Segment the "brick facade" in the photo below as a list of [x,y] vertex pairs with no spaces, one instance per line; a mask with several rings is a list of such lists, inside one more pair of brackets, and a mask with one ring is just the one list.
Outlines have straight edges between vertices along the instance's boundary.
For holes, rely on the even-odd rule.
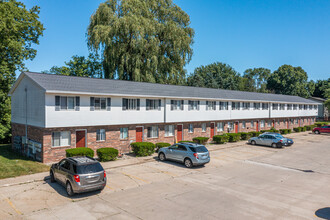
[[[273,119],[256,119],[240,120],[222,121],[200,122],[171,123],[167,125],[174,125],[174,136],[168,137],[165,136],[165,124],[124,125],[108,126],[71,127],[67,128],[41,128],[30,126],[28,126],[28,138],[42,144],[42,162],[47,163],[58,161],[65,157],[65,149],[76,148],[76,131],[82,130],[86,132],[86,142],[87,146],[95,151],[99,148],[104,147],[112,147],[118,149],[120,154],[126,153],[130,152],[130,143],[135,142],[136,138],[136,127],[143,126],[143,141],[156,143],[161,142],[166,142],[172,144],[177,140],[177,125],[183,124],[183,135],[182,140],[191,140],[195,137],[211,137],[211,123],[215,123],[214,130],[214,135],[218,135],[229,132],[227,128],[229,122],[235,123],[238,122],[238,132],[245,132],[256,131],[256,125],[259,120],[259,130],[267,130],[274,126],[277,129],[286,129],[289,122],[289,128],[291,128],[313,124],[311,118],[300,118],[297,123],[295,117],[292,124],[289,118]],[[71,134],[71,145],[64,147],[52,147],[52,132],[56,131],[69,131]],[[25,125],[12,123],[12,133],[13,137],[18,136],[25,136]],[[147,127],[157,125],[159,130],[158,138],[147,138]],[[105,129],[106,135],[106,141],[96,141],[96,133],[98,129]],[[120,139],[120,128],[128,128],[128,139]],[[219,122],[224,122],[224,131],[218,131],[217,124]],[[192,123],[194,129],[193,133],[188,132],[188,125]],[[261,120],[265,120],[265,127],[261,128],[260,123]],[[202,124],[206,122],[206,131],[202,132]],[[245,127],[243,127],[243,121],[245,121]],[[251,121],[253,121],[253,127],[251,127]],[[235,132],[235,126],[234,129],[230,132]]]

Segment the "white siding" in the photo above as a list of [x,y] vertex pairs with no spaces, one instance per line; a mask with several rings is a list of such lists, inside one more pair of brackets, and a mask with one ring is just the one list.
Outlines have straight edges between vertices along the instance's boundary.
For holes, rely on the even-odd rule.
[[[12,122],[16,123],[25,124],[26,122],[26,113],[27,115],[27,124],[40,127],[45,127],[45,95],[44,90],[27,77],[23,77],[21,81],[16,88],[11,96],[11,100],[12,104],[11,114]],[[27,90],[27,101],[26,96],[25,87]],[[27,105],[27,111],[25,110]]]

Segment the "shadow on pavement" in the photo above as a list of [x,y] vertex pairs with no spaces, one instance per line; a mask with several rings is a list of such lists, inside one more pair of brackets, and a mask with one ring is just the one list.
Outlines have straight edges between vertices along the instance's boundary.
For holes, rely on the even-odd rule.
[[156,156],[152,158],[161,163],[163,163],[168,164],[182,168],[189,169],[197,170],[200,169],[204,168],[205,165],[202,165],[194,166],[191,168],[186,168],[184,164],[182,163],[168,160],[164,161],[160,161],[158,157]]
[[320,218],[326,219],[330,219],[330,207],[326,207],[324,208],[318,209],[315,213],[316,216]]

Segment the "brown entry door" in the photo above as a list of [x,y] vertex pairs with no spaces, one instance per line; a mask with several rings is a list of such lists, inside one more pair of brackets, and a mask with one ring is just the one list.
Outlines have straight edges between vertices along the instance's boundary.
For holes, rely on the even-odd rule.
[[136,142],[142,142],[143,140],[143,128],[141,127],[137,127],[136,130]]
[[177,125],[177,142],[182,141],[182,132],[183,128],[182,125]]
[[77,149],[79,147],[85,147],[86,140],[85,137],[85,131],[76,131],[76,145]]
[[211,132],[210,137],[213,138],[214,134],[215,123],[211,123]]

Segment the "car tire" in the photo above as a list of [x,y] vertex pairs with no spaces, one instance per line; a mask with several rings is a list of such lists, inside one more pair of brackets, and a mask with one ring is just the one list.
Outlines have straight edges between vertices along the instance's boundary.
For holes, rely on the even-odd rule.
[[256,142],[255,141],[251,141],[252,146],[253,145],[256,145]]
[[192,161],[188,158],[187,157],[184,161],[184,165],[188,168],[192,168],[193,166],[193,165]]
[[320,131],[317,130],[313,133],[317,134],[320,134]]
[[277,148],[277,144],[276,143],[272,143],[272,145],[270,145],[274,148]]
[[52,183],[56,182],[53,172],[54,171],[50,171],[50,179],[51,183]]
[[159,153],[158,157],[160,161],[165,161],[166,159],[166,157],[164,153]]
[[74,194],[73,189],[72,191],[72,187],[70,183],[71,182],[67,182],[66,187],[66,191],[69,197],[73,196]]

